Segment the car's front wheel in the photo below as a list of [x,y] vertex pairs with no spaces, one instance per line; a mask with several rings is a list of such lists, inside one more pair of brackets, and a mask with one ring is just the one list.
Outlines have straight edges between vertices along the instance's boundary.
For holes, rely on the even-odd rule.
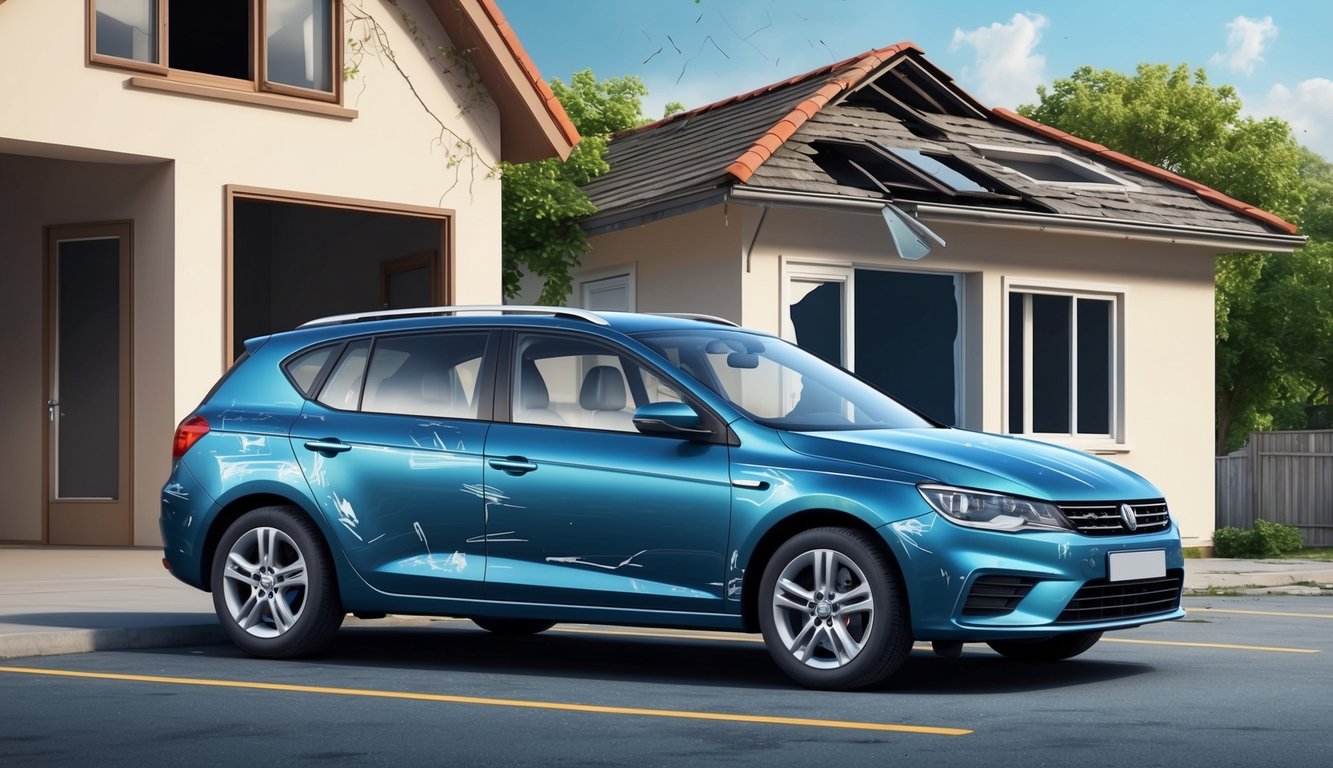
[[229,638],[246,653],[265,658],[283,658],[311,654],[327,646],[344,618],[331,560],[315,525],[294,508],[275,506],[255,509],[239,517],[224,533],[214,554],[211,583],[215,610]]
[[800,684],[814,689],[841,690],[867,687],[883,681],[896,671],[909,654],[912,642],[905,599],[890,557],[869,533],[843,528],[820,528],[801,532],[779,547],[765,569],[760,588],[759,624],[768,650],[780,668]]
[[1078,656],[1093,647],[1100,639],[1103,633],[1099,631],[1085,631],[1059,635],[1047,638],[1022,640],[997,640],[986,643],[995,651],[1012,660],[1035,662],[1049,662],[1062,660]]

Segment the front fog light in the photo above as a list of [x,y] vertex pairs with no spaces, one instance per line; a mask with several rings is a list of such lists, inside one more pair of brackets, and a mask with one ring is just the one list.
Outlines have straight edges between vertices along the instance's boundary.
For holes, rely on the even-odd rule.
[[921,485],[917,488],[931,507],[950,521],[964,526],[1001,531],[1017,531],[1025,529],[1071,529],[1070,525],[1055,505],[1010,496],[938,485]]

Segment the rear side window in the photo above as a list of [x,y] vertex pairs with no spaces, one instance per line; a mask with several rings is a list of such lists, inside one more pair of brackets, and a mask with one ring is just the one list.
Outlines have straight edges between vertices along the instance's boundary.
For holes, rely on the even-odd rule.
[[309,395],[315,381],[333,353],[337,349],[337,345],[329,345],[306,352],[293,358],[286,363],[284,368],[292,382],[302,394]]
[[361,390],[371,346],[369,338],[350,343],[320,391],[317,401],[329,407],[342,410],[355,410],[359,407]]
[[478,385],[489,336],[485,333],[440,333],[379,338],[376,342],[366,377],[365,393],[360,408],[366,412],[462,419],[478,419]]

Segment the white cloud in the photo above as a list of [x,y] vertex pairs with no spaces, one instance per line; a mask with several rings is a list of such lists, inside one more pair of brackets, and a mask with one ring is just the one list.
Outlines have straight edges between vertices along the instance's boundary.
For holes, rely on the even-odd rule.
[[1278,36],[1279,28],[1274,24],[1271,16],[1267,16],[1262,19],[1254,19],[1244,16],[1239,16],[1227,23],[1227,50],[1212,57],[1209,63],[1222,65],[1234,71],[1250,74],[1254,71],[1255,64],[1263,61],[1263,55],[1266,45]]
[[1333,80],[1322,78],[1312,78],[1299,83],[1294,90],[1280,84],[1272,87],[1259,110],[1262,114],[1271,114],[1286,120],[1291,126],[1296,139],[1300,143],[1323,156],[1327,160],[1333,161]]
[[1007,24],[996,23],[966,32],[959,28],[955,29],[950,50],[955,51],[965,45],[975,49],[975,64],[963,67],[961,79],[980,100],[991,105],[1013,108],[1036,100],[1036,86],[1044,82],[1045,56],[1033,52],[1041,38],[1041,30],[1047,26],[1048,20],[1044,15],[1033,13],[1016,13]]

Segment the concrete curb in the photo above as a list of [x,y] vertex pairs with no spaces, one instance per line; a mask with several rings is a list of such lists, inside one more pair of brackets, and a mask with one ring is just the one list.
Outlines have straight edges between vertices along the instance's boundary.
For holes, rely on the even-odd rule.
[[199,645],[214,645],[227,643],[227,639],[221,626],[215,623],[210,625],[182,625],[85,629],[61,629],[0,635],[0,659],[60,655],[112,650],[132,650]]

